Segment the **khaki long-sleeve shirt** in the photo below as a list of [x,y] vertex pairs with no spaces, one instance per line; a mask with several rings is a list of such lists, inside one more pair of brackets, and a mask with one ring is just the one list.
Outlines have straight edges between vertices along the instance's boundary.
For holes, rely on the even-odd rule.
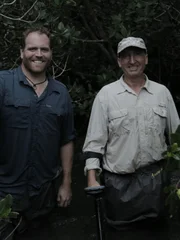
[[[123,174],[126,173],[130,173],[141,167],[162,159],[162,154],[167,148],[164,132],[166,131],[168,137],[173,132],[175,132],[180,122],[176,108],[170,92],[165,86],[149,80],[146,75],[146,82],[138,95],[124,82],[122,77],[117,81],[107,85],[102,88],[97,95],[94,101],[90,118],[87,134],[83,148],[83,152],[92,152],[102,154],[103,158],[102,167],[111,172]],[[99,169],[101,172],[100,162],[98,158],[91,157],[86,160],[85,172],[91,169]]]

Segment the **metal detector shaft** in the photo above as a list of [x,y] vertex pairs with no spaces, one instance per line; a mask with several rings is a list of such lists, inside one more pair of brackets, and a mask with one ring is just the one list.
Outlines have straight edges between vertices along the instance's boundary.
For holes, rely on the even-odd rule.
[[89,187],[85,188],[85,190],[86,194],[94,197],[95,203],[96,220],[97,222],[97,230],[98,240],[105,240],[105,237],[103,225],[103,221],[102,204],[102,197],[104,190],[105,187],[103,186],[98,186],[94,187]]

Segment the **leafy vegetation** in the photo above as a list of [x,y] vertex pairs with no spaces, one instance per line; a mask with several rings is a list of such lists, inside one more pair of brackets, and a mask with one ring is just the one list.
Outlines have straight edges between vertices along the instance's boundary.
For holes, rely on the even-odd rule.
[[17,218],[18,214],[17,212],[13,212],[12,210],[12,206],[13,200],[11,195],[9,193],[6,197],[0,200],[0,221],[10,221],[10,219],[15,218]]
[[24,29],[33,25],[42,25],[48,27],[52,32],[54,43],[52,67],[49,70],[56,78],[66,84],[73,99],[76,119],[76,124],[79,135],[84,135],[86,128],[92,102],[97,92],[104,85],[115,80],[120,77],[121,73],[116,60],[116,51],[117,43],[123,38],[131,35],[143,37],[147,43],[149,56],[149,62],[146,71],[149,77],[155,81],[165,84],[171,91],[178,106],[179,103],[179,79],[180,71],[179,67],[180,45],[180,4],[178,0],[125,0],[120,1],[96,0],[92,1],[88,0],[31,0],[27,1],[19,0],[2,0],[0,7],[0,50],[0,68],[4,69],[16,67],[20,63],[19,54],[19,50],[21,33]]
[[[21,34],[26,28],[33,26],[44,26],[50,29],[53,37],[53,57],[52,64],[49,70],[52,75],[58,80],[63,82],[68,88],[74,104],[76,126],[79,140],[80,135],[84,138],[92,102],[97,92],[102,86],[115,80],[120,77],[121,73],[116,60],[116,48],[118,43],[123,37],[132,36],[140,36],[146,41],[148,49],[149,61],[146,71],[149,78],[165,85],[170,89],[175,100],[177,107],[179,111],[180,93],[179,81],[180,75],[180,63],[180,0],[123,0],[119,1],[113,0],[96,0],[92,1],[88,0],[2,0],[0,4],[0,69],[7,69],[16,67],[20,62],[19,54]],[[172,136],[172,143],[165,155],[167,162],[166,170],[171,173],[180,168],[180,133],[178,128],[178,132]],[[180,193],[179,174],[173,178],[165,190],[168,196],[167,203],[170,207],[170,211],[172,214],[174,205],[179,206],[179,201]],[[10,208],[11,197],[7,196],[5,200],[0,203],[0,218],[12,217],[11,206]],[[173,204],[175,200],[178,204]]]
[[166,202],[166,204],[169,208],[169,212],[171,217],[177,216],[179,212],[180,208],[180,125],[177,130],[174,134],[171,134],[171,144],[163,155],[166,160],[165,172],[169,174],[166,175],[169,177],[169,181],[167,185],[164,190],[167,195]]

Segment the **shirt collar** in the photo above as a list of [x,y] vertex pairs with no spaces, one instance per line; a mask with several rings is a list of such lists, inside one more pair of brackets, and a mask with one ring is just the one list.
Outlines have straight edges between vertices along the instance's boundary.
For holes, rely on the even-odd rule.
[[62,93],[61,92],[61,91],[58,85],[58,81],[57,83],[55,79],[54,79],[49,75],[47,75],[49,83],[48,84],[48,89],[49,93],[52,92]]
[[[125,75],[122,75],[118,82],[118,83],[120,86],[120,87],[118,86],[117,90],[117,94],[123,93],[123,92],[127,91],[133,93],[134,93],[132,89],[124,82],[123,77]],[[148,75],[143,74],[145,75],[145,85],[142,87],[145,89],[151,94],[153,94],[153,90],[151,86],[151,83],[147,76]]]
[[[59,89],[55,80],[48,74],[47,73],[48,83],[48,92],[56,92],[61,93],[60,89]],[[19,82],[24,83],[26,85],[28,85],[28,83],[26,79],[26,77],[22,70],[21,66],[20,65],[17,69],[18,74],[18,78]]]
[[21,67],[20,65],[17,69],[18,77],[18,81],[27,85],[27,82],[26,77],[23,72]]
[[148,78],[147,75],[145,75],[146,81],[144,86],[142,87],[145,89],[151,94],[153,94],[153,90],[151,82]]

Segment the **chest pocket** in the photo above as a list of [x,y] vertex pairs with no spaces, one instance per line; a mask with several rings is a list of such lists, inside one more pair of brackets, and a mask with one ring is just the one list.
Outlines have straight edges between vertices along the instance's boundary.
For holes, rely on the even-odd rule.
[[126,109],[122,109],[118,111],[111,111],[109,114],[109,130],[110,134],[112,133],[117,135],[128,134],[130,131],[130,124],[128,116],[128,110]]
[[21,99],[17,99],[14,101],[11,99],[5,99],[4,104],[2,118],[4,119],[2,119],[4,123],[7,127],[18,128],[27,128],[29,124],[30,120],[30,101],[25,100]]
[[40,118],[41,126],[39,127],[45,128],[43,129],[47,131],[46,132],[50,134],[54,134],[60,131],[61,126],[62,118],[64,114],[64,113],[63,109],[56,109],[55,106],[47,105],[49,104],[45,104],[40,106]]
[[153,115],[154,123],[155,127],[158,132],[161,130],[165,131],[164,130],[166,126],[167,112],[167,110],[165,106],[156,106],[158,107],[153,107]]

